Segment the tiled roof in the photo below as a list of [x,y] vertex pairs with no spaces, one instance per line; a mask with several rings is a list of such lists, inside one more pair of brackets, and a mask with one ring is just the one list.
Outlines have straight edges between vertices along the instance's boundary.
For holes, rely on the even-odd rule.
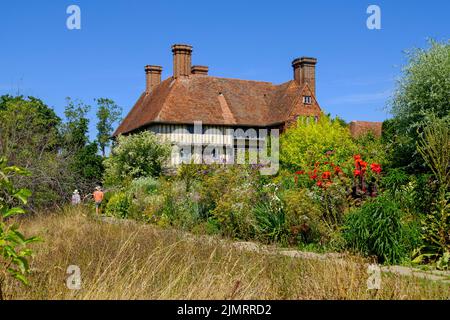
[[[280,85],[274,85],[268,82],[251,81],[235,79],[230,79],[201,75],[192,75],[184,77],[170,78],[163,81],[149,93],[143,93],[135,105],[115,132],[114,136],[131,132],[144,127],[152,123],[169,123],[190,124],[196,121],[202,121],[204,125],[267,126],[281,124],[287,121],[293,110],[297,108],[303,91],[309,88],[302,88],[293,80]],[[315,104],[314,115],[320,108],[313,97]],[[310,110],[303,113],[308,114]]]
[[356,138],[356,137],[372,132],[376,137],[380,137],[382,133],[382,122],[357,121],[352,121],[350,124],[350,131],[352,136]]

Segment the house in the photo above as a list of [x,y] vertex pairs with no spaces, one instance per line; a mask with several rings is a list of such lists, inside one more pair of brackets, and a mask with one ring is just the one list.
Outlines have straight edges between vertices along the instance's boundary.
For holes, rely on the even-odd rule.
[[197,158],[206,152],[215,160],[220,159],[228,161],[235,158],[238,149],[243,146],[249,150],[261,148],[263,140],[273,132],[282,131],[300,116],[305,116],[309,119],[317,119],[323,113],[316,98],[316,59],[308,57],[297,58],[292,61],[293,75],[292,79],[284,83],[277,85],[267,82],[225,78],[210,76],[208,66],[192,65],[192,46],[184,44],[176,44],[172,46],[173,60],[173,76],[161,81],[162,66],[150,65],[145,66],[146,80],[146,88],[132,109],[114,133],[114,136],[148,130],[152,131],[176,147],[172,157],[174,164],[190,161],[192,155]]

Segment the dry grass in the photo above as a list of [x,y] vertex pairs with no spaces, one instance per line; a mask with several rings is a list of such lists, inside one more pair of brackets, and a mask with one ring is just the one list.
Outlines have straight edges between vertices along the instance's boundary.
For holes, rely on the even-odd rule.
[[[367,273],[363,260],[349,257],[346,261],[331,260],[326,262],[244,252],[220,242],[188,239],[175,231],[158,229],[153,226],[137,224],[109,224],[92,219],[83,211],[70,210],[62,213],[36,217],[22,221],[22,227],[27,234],[38,234],[46,241],[34,245],[35,255],[32,261],[31,284],[29,288],[8,281],[6,288],[7,298],[12,299],[374,299],[450,299],[450,288],[447,284],[393,275],[383,275],[381,290],[375,295],[366,290]],[[66,270],[69,265],[77,265],[81,268],[82,289],[77,292],[66,288]]]

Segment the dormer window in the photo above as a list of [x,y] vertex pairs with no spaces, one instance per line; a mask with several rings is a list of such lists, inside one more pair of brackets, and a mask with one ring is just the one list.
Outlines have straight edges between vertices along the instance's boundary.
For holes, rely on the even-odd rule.
[[303,103],[306,104],[311,104],[312,102],[312,97],[310,96],[303,96]]

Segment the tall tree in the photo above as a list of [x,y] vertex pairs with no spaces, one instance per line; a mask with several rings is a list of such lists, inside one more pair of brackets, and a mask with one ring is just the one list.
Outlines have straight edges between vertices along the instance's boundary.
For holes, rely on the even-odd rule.
[[97,127],[97,140],[104,158],[106,155],[106,148],[110,146],[111,141],[110,139],[113,132],[113,125],[121,118],[122,110],[113,100],[105,98],[100,98],[95,100],[98,105],[97,116],[98,120]]
[[91,107],[80,101],[67,98],[67,104],[65,110],[65,114],[67,121],[63,127],[64,147],[63,151],[71,156],[70,167],[75,178],[77,188],[87,192],[100,182],[103,174],[103,167],[102,158],[98,153],[98,146],[97,142],[90,142],[88,134],[89,130],[89,124],[88,113]]
[[34,97],[12,96],[0,96],[0,156],[8,157],[8,165],[14,165],[23,167],[30,171],[31,176],[18,176],[14,178],[17,186],[28,188],[34,193],[28,204],[35,208],[59,203],[66,194],[68,189],[72,187],[71,173],[68,167],[68,157],[58,151],[62,140],[60,133],[61,120],[52,109],[40,100]]
[[394,167],[402,167],[411,172],[422,172],[427,170],[423,160],[416,148],[416,142],[427,123],[426,119],[431,115],[442,118],[450,115],[450,41],[438,42],[431,40],[429,48],[425,49],[415,49],[407,53],[408,62],[404,68],[391,104],[391,112],[395,118],[385,123],[388,142],[391,142],[392,152],[391,158]]
[[69,97],[65,99],[67,103],[64,114],[66,118],[66,122],[63,127],[64,146],[66,149],[66,151],[76,151],[82,149],[89,141],[88,133],[89,127],[89,120],[87,115],[91,107],[78,100],[73,100]]

